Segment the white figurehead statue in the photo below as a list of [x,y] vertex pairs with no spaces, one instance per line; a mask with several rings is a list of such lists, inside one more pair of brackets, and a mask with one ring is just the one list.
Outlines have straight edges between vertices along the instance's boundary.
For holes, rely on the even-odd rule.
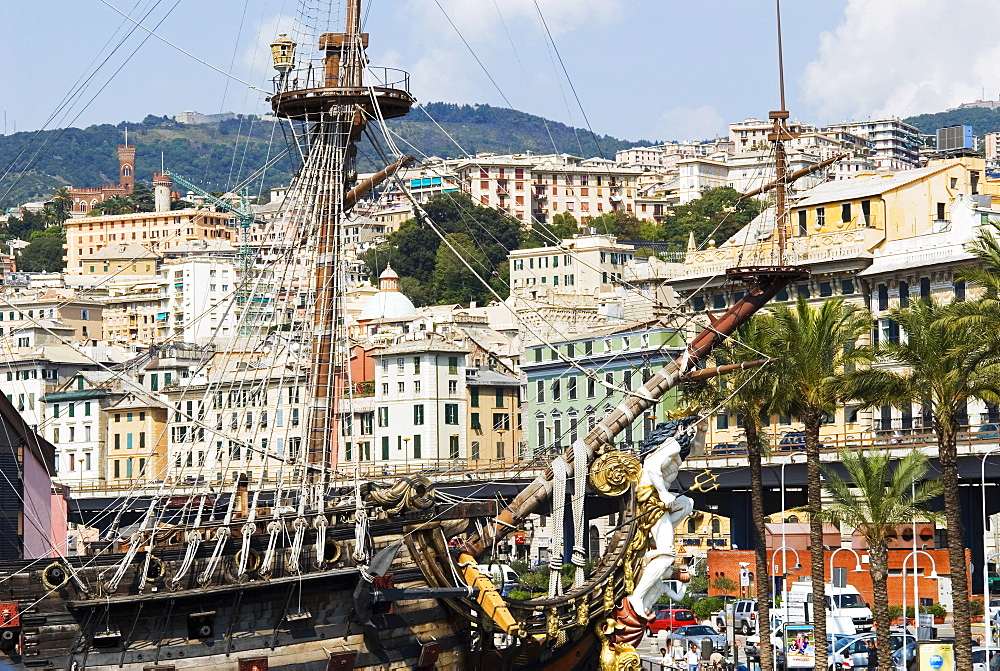
[[632,593],[627,598],[636,614],[650,620],[655,614],[655,604],[665,594],[675,601],[681,600],[686,592],[686,585],[682,582],[677,590],[668,589],[664,582],[674,575],[676,554],[673,530],[693,511],[693,502],[689,497],[671,493],[670,488],[676,479],[683,461],[691,451],[693,444],[704,439],[704,431],[696,415],[659,424],[644,440],[641,472],[637,490],[640,507],[652,506],[654,511],[646,513],[657,518],[649,531],[649,542],[644,556],[642,571]]

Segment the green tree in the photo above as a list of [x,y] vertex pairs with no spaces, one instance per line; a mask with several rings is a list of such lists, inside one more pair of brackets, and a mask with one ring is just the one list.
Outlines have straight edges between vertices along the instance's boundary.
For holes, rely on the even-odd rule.
[[605,234],[614,235],[620,240],[642,240],[642,228],[643,222],[630,212],[623,210],[616,211],[602,214],[589,220],[587,226],[595,228],[598,234]]
[[433,273],[433,286],[436,300],[441,304],[458,303],[468,306],[471,301],[482,303],[488,302],[490,296],[488,289],[464,263],[463,258],[481,276],[486,276],[490,273],[489,262],[485,255],[477,249],[469,236],[459,233],[453,233],[446,236],[446,241],[452,245],[442,244],[437,250],[435,267]]
[[[447,193],[432,198],[423,207],[429,220],[410,219],[402,223],[399,230],[389,235],[385,243],[367,251],[364,258],[372,277],[377,277],[389,262],[401,278],[412,277],[425,286],[434,287],[435,301],[440,303],[478,301],[490,296],[483,285],[477,280],[481,290],[474,290],[472,283],[462,280],[468,288],[464,295],[474,297],[454,301],[453,280],[469,270],[463,267],[454,269],[456,275],[450,275],[451,270],[441,267],[441,283],[434,276],[438,266],[441,239],[435,229],[445,236],[456,234],[464,235],[463,249],[476,250],[476,269],[485,281],[496,287],[500,287],[509,251],[520,247],[522,232],[518,221],[495,210],[477,205],[465,194]],[[446,295],[437,294],[438,287],[449,287]]]
[[60,187],[54,194],[50,204],[54,223],[61,225],[69,218],[73,203],[68,187]]
[[65,239],[65,229],[61,226],[56,225],[49,227],[42,231],[34,231],[29,238],[29,245],[22,250],[17,257],[17,266],[19,270],[31,272],[54,272],[63,270],[63,260]]
[[891,669],[890,621],[887,584],[888,578],[888,540],[896,535],[897,526],[910,523],[915,517],[934,519],[936,515],[929,510],[928,504],[942,492],[940,480],[924,481],[928,468],[928,457],[919,451],[913,450],[893,467],[891,454],[879,451],[859,452],[843,449],[838,458],[847,473],[847,479],[842,478],[838,470],[824,465],[825,480],[823,486],[829,501],[819,513],[820,520],[845,524],[857,530],[864,538],[868,546],[870,559],[869,566],[872,581],[874,601],[873,605],[874,623],[877,636],[878,666],[884,669]]
[[943,493],[956,640],[956,668],[972,668],[971,647],[971,629],[961,504],[959,495],[957,437],[968,402],[974,398],[996,403],[1000,400],[1000,358],[991,338],[984,338],[984,331],[960,316],[965,315],[963,304],[941,305],[926,299],[889,311],[889,318],[896,322],[907,337],[879,344],[875,353],[883,363],[897,366],[897,370],[888,370],[882,367],[859,370],[847,376],[847,393],[870,407],[888,404],[909,412],[916,403],[929,410],[937,444]]
[[705,245],[711,237],[720,243],[728,239],[757,216],[763,210],[763,203],[755,199],[746,199],[736,190],[730,187],[719,187],[704,191],[701,197],[675,208],[673,212],[665,218],[662,224],[664,240],[671,243],[679,249],[685,249],[688,242],[689,234],[693,231],[697,245]]
[[556,245],[563,240],[571,238],[580,232],[579,223],[573,215],[568,212],[554,214],[552,224],[541,222],[535,222],[524,236],[521,246],[523,248],[532,248]]
[[[817,513],[822,509],[819,431],[827,416],[833,414],[845,399],[842,379],[844,368],[858,362],[872,360],[869,348],[856,347],[857,339],[871,328],[871,318],[867,312],[838,298],[827,299],[817,307],[812,307],[801,295],[794,307],[783,305],[776,306],[768,323],[772,351],[782,353],[774,371],[780,381],[781,398],[775,400],[777,404],[802,422],[805,436],[805,451],[807,455],[808,503],[810,513],[810,550],[813,606],[815,613],[825,613],[825,589],[824,548],[822,523]],[[827,659],[826,619],[818,616],[815,620],[816,659]]]

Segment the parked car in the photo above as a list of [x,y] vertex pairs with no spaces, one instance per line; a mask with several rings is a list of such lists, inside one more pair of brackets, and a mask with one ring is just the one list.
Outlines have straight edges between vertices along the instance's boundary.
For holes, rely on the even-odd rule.
[[742,443],[719,443],[713,446],[711,450],[710,455],[714,456],[719,455],[739,455],[746,454],[746,444],[741,442]]
[[977,431],[977,438],[982,439],[990,439],[995,440],[1000,438],[1000,425],[993,423],[988,423],[980,426]]
[[673,640],[675,645],[679,643],[683,644],[686,650],[692,644],[696,646],[700,649],[703,640],[708,639],[712,641],[713,649],[721,652],[724,656],[728,656],[729,652],[729,643],[725,635],[720,634],[717,630],[709,626],[696,624],[682,627],[675,630],[670,634],[669,638]]
[[[867,669],[868,659],[868,641],[876,639],[876,633],[872,631],[852,636],[842,637],[835,640],[830,652],[828,660],[828,668],[847,671],[852,670],[860,671]],[[890,632],[890,646],[892,651],[896,651],[902,648],[905,643],[909,644],[915,641],[913,636],[896,632]]]
[[688,609],[674,608],[663,608],[658,611],[655,618],[648,623],[647,630],[650,636],[664,629],[671,630],[675,630],[682,627],[696,624],[697,621],[692,611]]
[[734,630],[749,636],[757,631],[758,604],[756,600],[741,600],[733,603],[733,624]]
[[[785,452],[796,451],[805,449],[805,431],[789,431],[783,435],[778,444],[778,450]],[[820,442],[819,449],[822,450],[827,447]]]
[[[908,662],[904,667],[904,648],[899,648],[892,653],[892,671],[908,671],[911,661],[917,654],[917,642],[911,640],[907,645],[905,651],[905,658]],[[973,664],[972,671],[991,671],[986,656],[986,648],[983,646],[974,646],[972,650],[973,660]],[[1000,652],[995,648],[991,648],[994,658],[1000,658]],[[1000,665],[1000,659],[998,659],[998,665]]]

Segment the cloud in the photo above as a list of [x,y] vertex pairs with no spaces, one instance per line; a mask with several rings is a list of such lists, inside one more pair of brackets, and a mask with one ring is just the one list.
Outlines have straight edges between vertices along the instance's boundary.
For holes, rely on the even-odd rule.
[[1000,93],[1000,37],[994,28],[1000,24],[1000,4],[994,0],[955,0],[945,3],[938,0],[849,0],[841,23],[834,31],[821,34],[817,58],[806,66],[802,84],[803,95],[820,123],[874,117],[902,117],[921,113],[941,111],[982,97],[984,87],[987,98],[996,98]]
[[653,133],[655,137],[674,140],[697,140],[711,138],[727,131],[727,124],[721,115],[711,106],[691,107],[680,106],[663,112],[655,125]]
[[[533,26],[533,30],[541,30],[535,0],[483,0],[472,2],[465,0],[438,0],[441,7],[467,40],[481,42],[497,39],[507,43],[500,16],[512,32],[517,27]],[[623,0],[537,0],[537,5],[554,37],[570,32],[586,25],[598,25],[612,21],[621,16]],[[423,15],[437,26],[442,21],[447,22],[439,9],[426,0],[413,0],[410,4],[415,15]]]

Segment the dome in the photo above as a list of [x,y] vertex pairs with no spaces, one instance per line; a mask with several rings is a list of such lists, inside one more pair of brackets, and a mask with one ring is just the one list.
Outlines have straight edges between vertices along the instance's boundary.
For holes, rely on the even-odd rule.
[[359,321],[377,319],[400,317],[414,312],[415,308],[412,302],[403,294],[397,291],[381,291],[369,299],[362,309],[358,318]]

